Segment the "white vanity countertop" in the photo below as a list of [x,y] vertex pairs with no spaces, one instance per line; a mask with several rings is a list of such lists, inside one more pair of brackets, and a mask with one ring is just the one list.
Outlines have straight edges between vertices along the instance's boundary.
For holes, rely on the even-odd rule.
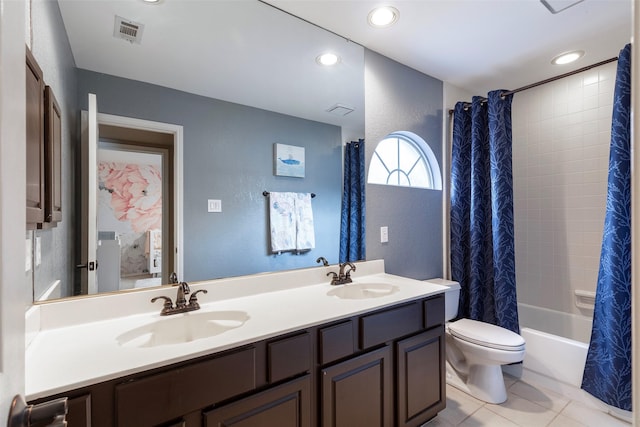
[[[91,322],[61,321],[45,311],[63,310],[67,313],[74,311],[69,307],[41,306],[41,326],[26,349],[26,400],[44,397],[127,375],[218,352],[283,334],[403,302],[443,292],[445,288],[436,281],[426,282],[385,274],[382,262],[369,261],[357,269],[368,275],[362,276],[354,273],[351,286],[361,283],[393,285],[394,292],[381,297],[360,299],[343,299],[332,295],[339,287],[329,285],[327,277],[323,282],[294,287],[286,286],[274,291],[255,284],[253,294],[236,286],[240,295],[235,297],[225,286],[221,286],[215,281],[190,285],[192,292],[199,289],[208,289],[208,294],[198,294],[201,310],[169,316],[159,316],[162,303],[150,304],[149,299],[154,296],[165,295],[175,298],[175,288],[130,293],[128,297],[146,301],[143,307],[147,311],[141,314],[111,317],[101,311],[100,320]],[[182,343],[143,347],[120,345],[117,339],[127,332],[160,320],[164,321],[176,316],[194,316],[223,311],[246,312],[246,320],[242,326],[226,330],[219,334]],[[109,310],[109,303],[116,304],[121,308],[127,296],[117,295],[110,301],[111,296],[75,301],[77,310]],[[259,282],[263,283],[288,281],[282,272],[259,276]],[[315,268],[311,279],[324,276],[326,272],[336,270],[336,266]],[[118,314],[119,309],[114,306],[112,311]],[[248,283],[257,276],[249,276]],[[218,289],[223,296],[216,295]]]

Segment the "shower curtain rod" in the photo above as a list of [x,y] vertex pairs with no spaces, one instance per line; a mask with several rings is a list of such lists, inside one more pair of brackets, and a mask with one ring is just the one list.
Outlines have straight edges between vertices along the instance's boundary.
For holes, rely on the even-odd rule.
[[[501,95],[502,97],[513,94],[545,84],[589,70],[593,68],[613,62],[618,60],[617,56],[585,67],[553,77],[531,84],[512,90],[503,92]],[[471,106],[471,103],[465,103],[465,109]],[[449,109],[449,115],[452,115],[454,111],[453,109]],[[486,98],[481,101],[481,103],[486,103]]]

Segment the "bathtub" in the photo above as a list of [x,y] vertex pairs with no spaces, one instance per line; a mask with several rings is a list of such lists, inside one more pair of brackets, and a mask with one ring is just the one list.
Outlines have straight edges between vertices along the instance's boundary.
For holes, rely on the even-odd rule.
[[595,398],[580,388],[590,339],[592,321],[590,317],[561,312],[519,303],[518,305],[521,333],[526,342],[526,353],[522,364],[504,366],[503,370],[508,374],[531,384],[543,387],[600,410],[607,412],[616,417],[631,422],[631,412],[612,407]]

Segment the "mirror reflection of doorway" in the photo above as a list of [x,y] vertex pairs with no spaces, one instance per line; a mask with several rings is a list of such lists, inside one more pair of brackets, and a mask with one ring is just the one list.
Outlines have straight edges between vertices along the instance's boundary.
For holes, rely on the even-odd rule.
[[[83,111],[81,117],[80,165],[78,179],[79,202],[77,269],[79,273],[73,295],[85,295],[168,283],[171,271],[182,277],[182,156],[183,126],[98,113],[96,95],[88,94],[88,111]],[[98,208],[101,201],[103,208],[112,210],[111,217],[98,228]],[[123,240],[134,243],[123,245],[136,251],[123,253],[122,248],[107,250],[107,247],[121,245]],[[98,177],[98,150],[104,158],[103,177]],[[120,269],[125,264],[139,266],[136,270]],[[136,237],[123,235],[131,230],[140,234]],[[98,275],[102,276],[102,287],[98,283]],[[122,262],[122,258],[130,255],[131,259]],[[111,259],[105,259],[105,253],[110,253]],[[127,168],[136,170],[129,175]],[[120,220],[129,224],[119,224]]]
[[166,229],[167,221],[163,221],[169,197],[169,190],[167,165],[171,163],[168,149],[129,141],[110,140],[101,138],[98,145],[97,156],[97,176],[98,180],[97,213],[98,246],[97,253],[99,268],[97,273],[98,291],[105,292],[161,285],[168,273],[163,273],[163,236],[171,231]]

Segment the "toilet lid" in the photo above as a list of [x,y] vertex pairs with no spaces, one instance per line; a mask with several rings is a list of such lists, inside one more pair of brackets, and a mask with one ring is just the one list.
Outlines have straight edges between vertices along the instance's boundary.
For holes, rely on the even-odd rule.
[[457,338],[476,344],[491,348],[510,351],[516,351],[523,350],[525,345],[524,339],[519,335],[507,329],[494,325],[470,319],[461,319],[449,324],[449,330],[451,334]]

